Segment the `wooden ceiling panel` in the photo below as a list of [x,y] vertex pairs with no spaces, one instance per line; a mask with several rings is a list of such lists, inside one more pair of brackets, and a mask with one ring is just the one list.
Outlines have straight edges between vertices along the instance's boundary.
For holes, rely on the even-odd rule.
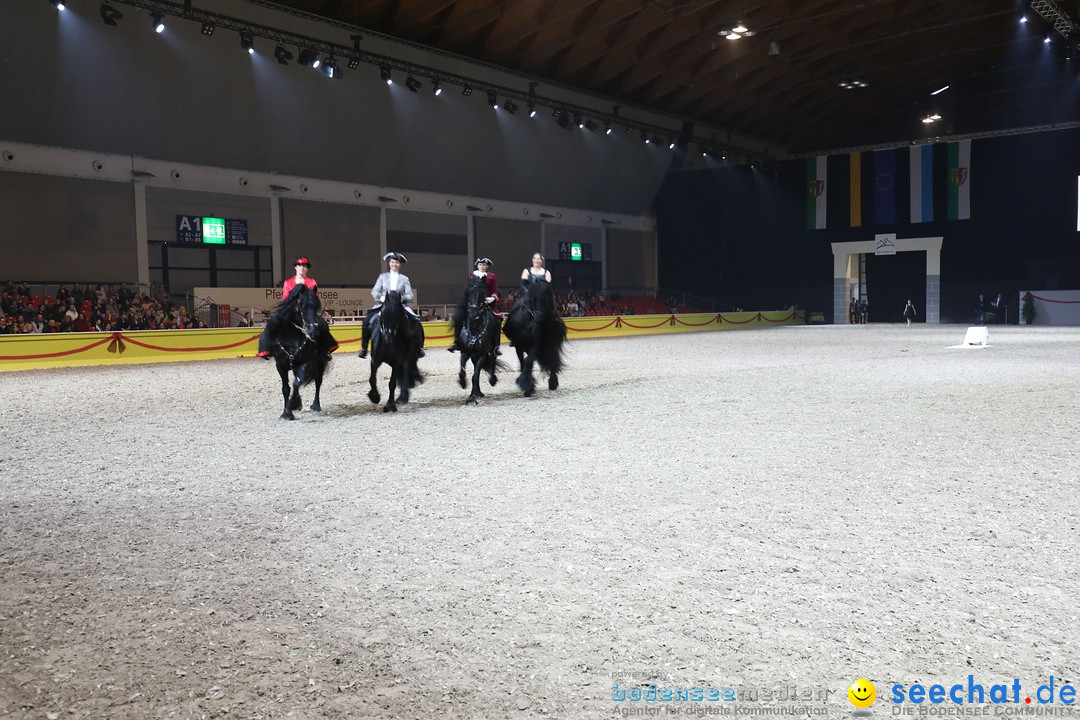
[[[427,45],[544,80],[575,86],[597,96],[597,107],[641,105],[701,124],[725,124],[723,128],[746,134],[768,133],[763,139],[798,152],[825,149],[845,143],[844,131],[858,130],[860,136],[876,136],[887,142],[917,134],[911,119],[940,101],[929,99],[928,86],[954,82],[948,102],[957,110],[957,130],[970,132],[994,130],[980,125],[980,118],[1014,117],[1014,121],[1037,126],[1040,117],[1061,113],[1062,96],[1076,89],[1049,78],[1035,101],[1012,79],[1017,62],[1035,67],[1036,41],[1048,31],[1045,24],[1018,25],[1017,0],[516,0],[283,0],[283,5]],[[733,42],[718,36],[716,30],[740,18],[749,23],[755,35]],[[868,81],[868,89],[841,91],[838,80],[856,77]]]

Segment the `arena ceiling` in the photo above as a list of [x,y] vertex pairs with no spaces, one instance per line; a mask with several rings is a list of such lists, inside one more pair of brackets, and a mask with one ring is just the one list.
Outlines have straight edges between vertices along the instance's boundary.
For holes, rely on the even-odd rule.
[[[1076,59],[1066,60],[1070,43],[1075,51],[1077,1],[1033,0],[1039,11],[1013,0],[284,0],[278,5],[498,66],[533,80],[569,86],[600,96],[604,102],[649,108],[695,123],[695,134],[713,132],[722,143],[725,129],[757,138],[772,146],[772,155],[813,153],[841,148],[903,143],[930,137],[1006,132],[1073,121],[1079,117]],[[724,35],[741,21],[751,32],[731,41]],[[927,125],[922,118],[937,114],[941,119]]]

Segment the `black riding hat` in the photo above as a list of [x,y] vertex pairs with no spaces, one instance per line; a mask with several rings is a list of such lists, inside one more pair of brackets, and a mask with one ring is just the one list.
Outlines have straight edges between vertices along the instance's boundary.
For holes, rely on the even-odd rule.
[[386,261],[393,259],[403,263],[408,263],[407,258],[403,254],[395,252],[389,252],[383,256],[383,260]]
[[478,257],[474,262],[474,269],[478,267],[479,264],[484,263],[492,267],[493,263],[488,257]]

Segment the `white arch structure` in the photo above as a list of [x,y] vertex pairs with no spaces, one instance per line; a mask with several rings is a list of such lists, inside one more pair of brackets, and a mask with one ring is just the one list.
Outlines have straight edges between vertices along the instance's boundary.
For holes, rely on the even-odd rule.
[[[849,289],[853,278],[858,279],[858,256],[865,253],[875,254],[877,244],[876,239],[868,241],[840,242],[831,244],[834,256],[834,324],[845,324],[849,322],[848,309],[850,297]],[[926,277],[925,322],[935,324],[940,323],[940,255],[943,240],[943,236],[934,237],[895,239],[895,252],[912,251],[926,251]]]

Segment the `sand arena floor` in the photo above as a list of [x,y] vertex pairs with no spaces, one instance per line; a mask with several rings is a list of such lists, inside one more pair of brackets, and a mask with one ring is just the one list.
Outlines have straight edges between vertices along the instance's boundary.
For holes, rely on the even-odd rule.
[[[1077,544],[1080,328],[992,328],[986,349],[958,349],[965,327],[873,326],[786,328],[572,342],[560,390],[522,399],[508,371],[478,407],[468,407],[455,379],[457,356],[434,348],[422,362],[429,379],[396,415],[383,414],[366,400],[366,362],[342,355],[323,389],[323,411],[280,422],[281,400],[273,365],[255,359],[0,374],[4,438],[0,454],[0,718],[600,718],[630,710],[778,709],[794,687],[807,714],[848,717],[847,685],[864,676],[879,688],[874,716],[887,719],[890,684],[1021,681],[1027,693],[1053,675],[1058,685],[1079,682]],[[734,688],[736,702],[636,703],[612,699],[656,687]]]

